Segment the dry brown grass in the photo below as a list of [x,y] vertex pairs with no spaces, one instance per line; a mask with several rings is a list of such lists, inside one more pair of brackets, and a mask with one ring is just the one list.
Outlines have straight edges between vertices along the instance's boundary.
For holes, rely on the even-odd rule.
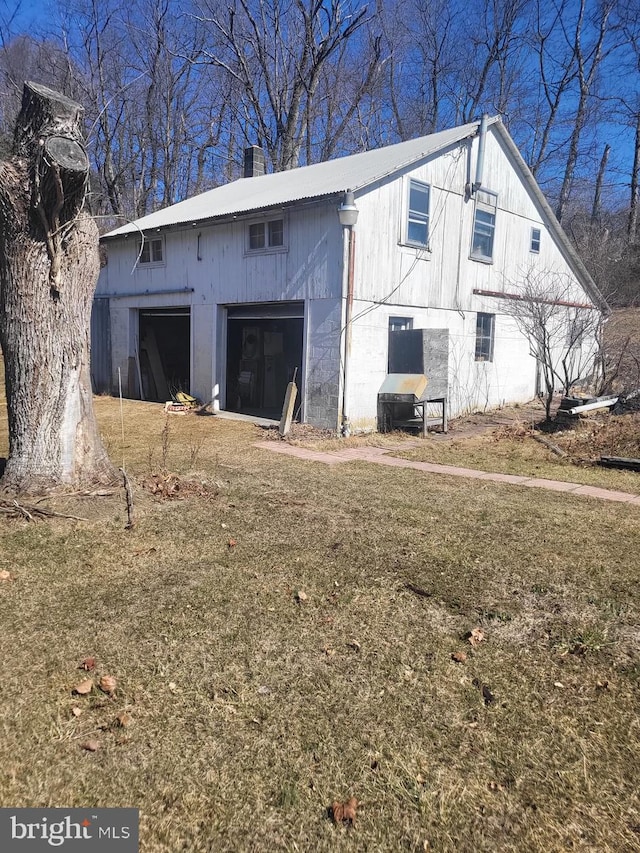
[[612,389],[616,392],[623,391],[627,393],[640,387],[640,308],[624,308],[613,311],[605,326],[604,343],[610,365],[615,365],[617,374],[613,380]]
[[427,440],[405,451],[394,451],[396,455],[410,459],[471,468],[487,471],[530,476],[596,486],[640,495],[640,476],[637,472],[602,468],[598,464],[601,455],[640,457],[640,412],[621,416],[604,415],[594,416],[577,423],[574,427],[545,436],[568,454],[564,459],[532,437],[532,428],[527,424],[517,423],[478,435],[443,441]]
[[[127,467],[135,485],[137,525],[126,532],[124,497],[60,497],[54,506],[90,518],[89,522],[0,520],[0,569],[10,570],[13,580],[0,583],[0,805],[133,805],[141,808],[141,851],[403,850],[474,851],[634,850],[640,841],[638,692],[640,684],[638,574],[639,508],[357,463],[330,467],[283,457],[252,447],[263,432],[250,424],[192,416],[172,418],[164,451],[162,406],[125,402]],[[206,494],[168,500],[140,489],[141,480],[163,470],[206,486]],[[72,697],[72,688],[87,675],[76,668],[87,654],[97,657],[97,671],[118,677],[116,696]],[[97,399],[99,421],[116,464],[122,459],[117,401]],[[361,802],[354,827],[334,826],[326,807],[353,796]],[[474,648],[462,638],[473,626],[482,626],[487,639]],[[79,748],[89,736],[101,744],[93,754]],[[131,717],[125,728],[115,722],[122,710]],[[461,649],[469,655],[463,664],[450,657]]]

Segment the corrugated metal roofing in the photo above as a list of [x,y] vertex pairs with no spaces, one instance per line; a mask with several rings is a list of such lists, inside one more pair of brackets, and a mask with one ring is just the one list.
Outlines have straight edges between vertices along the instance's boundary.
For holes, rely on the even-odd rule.
[[[163,228],[245,213],[311,199],[340,194],[349,189],[358,191],[386,177],[476,133],[481,122],[473,122],[468,124],[404,142],[287,171],[250,178],[241,178],[150,214],[106,234],[103,238],[114,238],[136,232]],[[606,302],[553,213],[546,199],[498,115],[488,120],[487,127],[494,125],[517,163],[523,179],[546,215],[549,227],[558,239],[567,260],[590,296],[601,310],[609,310]]]
[[[349,189],[357,191],[406,166],[410,165],[474,134],[478,130],[479,122],[474,122],[462,126],[404,142],[283,172],[274,173],[252,178],[242,178],[203,193],[148,215],[108,233],[105,237],[110,238],[142,230],[150,230],[226,216],[282,205],[297,201],[342,193]],[[500,120],[496,117],[489,120],[489,125]]]

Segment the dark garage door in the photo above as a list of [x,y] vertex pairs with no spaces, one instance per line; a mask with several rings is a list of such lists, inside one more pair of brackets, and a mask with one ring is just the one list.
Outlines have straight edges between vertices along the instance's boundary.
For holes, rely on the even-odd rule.
[[227,325],[227,370],[226,405],[229,410],[276,419],[280,417],[288,382],[296,375],[296,381],[300,389],[302,378],[303,327],[304,303],[298,302],[249,305],[229,306]]

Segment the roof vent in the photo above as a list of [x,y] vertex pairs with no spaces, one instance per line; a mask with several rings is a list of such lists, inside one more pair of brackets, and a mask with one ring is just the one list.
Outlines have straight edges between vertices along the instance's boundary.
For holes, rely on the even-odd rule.
[[265,174],[265,159],[263,149],[256,145],[244,149],[244,178],[257,177]]

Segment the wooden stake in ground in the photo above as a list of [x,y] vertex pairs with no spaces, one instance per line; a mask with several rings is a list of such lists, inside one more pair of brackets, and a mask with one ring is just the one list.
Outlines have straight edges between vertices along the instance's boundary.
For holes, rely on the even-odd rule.
[[98,232],[93,219],[83,211],[89,168],[81,131],[82,107],[64,96],[36,83],[25,83],[21,111],[16,122],[12,158],[0,164],[0,342],[4,356],[9,428],[10,453],[1,485],[12,492],[43,493],[62,485],[80,487],[115,481],[116,474],[101,443],[94,417],[89,369],[89,334],[92,299],[99,271]]
[[127,515],[128,522],[124,529],[133,529],[135,523],[134,514],[133,494],[130,482],[124,468],[120,468],[123,480],[123,484],[125,491]]
[[295,369],[293,380],[288,384],[286,392],[279,428],[279,434],[283,437],[287,435],[290,430],[293,417],[294,409],[297,396],[297,387],[295,380],[297,373],[297,368]]

